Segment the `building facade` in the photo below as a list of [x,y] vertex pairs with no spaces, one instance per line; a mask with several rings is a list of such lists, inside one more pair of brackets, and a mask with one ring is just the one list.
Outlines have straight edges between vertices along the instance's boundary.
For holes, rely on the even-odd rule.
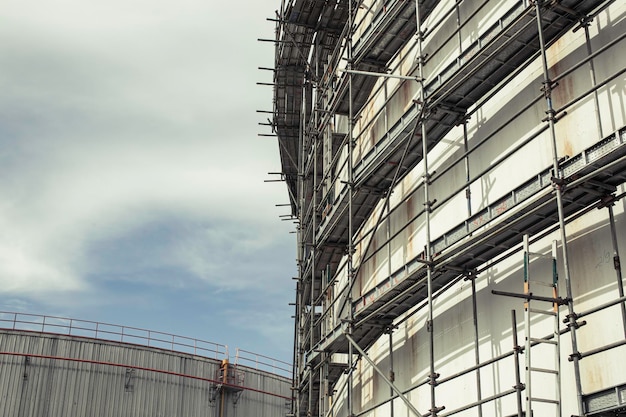
[[278,138],[283,178],[289,191],[292,213],[298,224],[298,282],[296,294],[295,397],[292,413],[298,416],[421,416],[626,415],[626,312],[620,254],[626,246],[624,183],[626,176],[626,5],[620,1],[562,0],[441,1],[371,0],[355,1],[282,0],[276,19],[273,128]]

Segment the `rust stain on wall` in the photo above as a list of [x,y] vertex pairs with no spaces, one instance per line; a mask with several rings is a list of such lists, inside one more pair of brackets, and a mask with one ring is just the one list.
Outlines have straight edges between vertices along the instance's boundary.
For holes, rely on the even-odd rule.
[[[578,130],[574,122],[576,121],[564,116],[558,123],[557,128],[557,151],[560,156],[572,156],[576,151],[569,139],[570,133],[574,133]],[[557,111],[573,99],[575,92],[573,75],[569,75],[559,80],[558,83],[552,86],[551,96],[554,109]],[[567,39],[559,39],[555,44],[546,51],[548,63],[554,63],[550,69],[550,78],[554,79],[560,76],[569,66],[567,63],[563,63],[560,59],[564,52],[563,50],[568,46],[569,42]]]
[[[552,65],[550,69],[550,76],[552,80],[560,76],[569,65],[563,62],[559,59],[563,54],[563,50],[569,42],[565,39],[560,39],[552,45],[546,52],[548,63]],[[574,87],[573,82],[573,77],[570,75],[558,81],[558,85],[552,90],[552,96],[555,109],[561,107],[573,98]]]

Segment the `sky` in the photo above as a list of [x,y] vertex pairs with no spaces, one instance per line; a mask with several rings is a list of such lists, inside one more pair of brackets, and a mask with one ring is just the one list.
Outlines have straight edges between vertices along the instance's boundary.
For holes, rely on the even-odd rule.
[[272,88],[255,84],[272,81],[272,73],[257,67],[273,67],[273,44],[256,40],[274,37],[274,22],[267,21],[280,6],[279,0],[249,0],[242,2],[196,0],[4,0],[0,12],[0,310],[60,316],[144,328],[217,342],[281,359],[291,361],[293,331],[292,302],[296,270],[294,224],[278,217],[289,213],[287,193],[285,183],[265,181],[281,170],[276,139],[257,135],[271,133],[262,123],[268,116],[256,111],[272,109]]

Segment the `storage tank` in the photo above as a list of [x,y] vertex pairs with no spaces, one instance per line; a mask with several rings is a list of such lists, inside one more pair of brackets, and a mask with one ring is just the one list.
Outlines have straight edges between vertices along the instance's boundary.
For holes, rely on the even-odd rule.
[[171,416],[210,417],[266,417],[283,416],[289,413],[291,405],[291,381],[289,364],[260,355],[238,349],[232,359],[225,345],[153,331],[81,320],[20,313],[0,312],[0,415],[22,417],[62,416],[161,417]]

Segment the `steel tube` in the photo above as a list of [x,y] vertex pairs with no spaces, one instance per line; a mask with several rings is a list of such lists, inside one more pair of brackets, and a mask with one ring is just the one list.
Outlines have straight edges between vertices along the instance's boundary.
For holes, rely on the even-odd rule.
[[494,395],[479,401],[469,404],[460,408],[447,413],[441,414],[441,417],[447,417],[472,408],[504,397],[512,394],[516,392],[516,389],[511,389],[498,394]]
[[516,384],[515,388],[518,413],[518,417],[523,417],[522,398],[522,391],[524,388],[521,382],[520,366],[520,362],[519,357],[521,350],[518,341],[517,330],[516,311],[511,309],[512,330],[515,374],[515,380]]
[[[614,268],[616,272],[616,276],[618,292],[620,299],[624,299],[624,288],[619,251],[614,214],[612,205],[608,205],[607,207],[609,214],[611,237],[614,255]],[[624,336],[626,339],[626,305],[623,301],[620,306],[622,318],[622,323],[624,332]]]
[[[538,30],[544,81],[544,88],[550,132],[554,174],[557,178],[562,179],[559,167],[559,160],[555,127],[554,110],[551,95],[552,84],[549,73],[545,41],[543,36],[542,19],[542,9],[543,2],[537,1],[535,3],[536,19]],[[573,315],[574,311],[571,279],[569,265],[569,260],[567,238],[565,226],[565,217],[563,207],[562,187],[557,182],[556,187],[556,195],[562,251],[564,277],[568,302],[568,314],[571,326],[575,325]],[[582,386],[580,372],[580,368],[577,356],[574,359],[574,375],[577,397],[578,415],[584,414],[584,405],[582,395]],[[578,352],[576,331],[575,327],[572,327],[570,334],[571,338],[572,350]],[[531,410],[526,410],[528,414]]]
[[602,347],[590,350],[586,352],[578,352],[578,354],[574,354],[570,357],[569,361],[575,361],[578,357],[578,359],[582,359],[596,354],[601,353],[614,348],[626,345],[626,339],[620,341],[609,344]]
[[378,77],[389,78],[404,80],[420,81],[419,77],[412,76],[394,75],[396,74],[380,73],[367,71],[340,69],[340,71],[349,74],[372,76]]
[[[472,293],[472,315],[473,319],[474,339],[474,351],[475,361],[476,365],[480,364],[479,343],[478,318],[477,308],[477,304],[476,281],[475,283],[476,275],[470,277]],[[476,369],[476,379],[477,397],[478,401],[482,401],[481,377],[480,373],[480,369]],[[482,406],[481,403],[478,407],[478,417],[482,417]]]
[[[358,351],[362,358],[364,358],[372,368],[376,371],[386,384],[388,384],[393,391],[399,396],[410,410],[418,417],[423,417],[406,397],[398,388],[393,382],[391,382],[366,353],[362,350],[350,335],[346,335],[347,340],[350,342],[350,346],[352,346]],[[348,414],[352,416],[352,413]]]
[[[395,382],[395,377],[393,359],[393,330],[391,327],[389,330],[389,350],[390,372],[390,378],[391,382]],[[394,405],[392,400],[390,403],[390,417],[394,417]],[[394,391],[390,386],[390,398],[393,397]]]
[[[605,309],[612,306],[622,303],[626,303],[626,296],[622,296],[622,297],[595,307],[585,311],[584,312],[576,313],[575,317],[578,319]],[[567,322],[567,320],[564,321]]]
[[[428,143],[426,126],[422,119],[421,129],[424,201],[425,209],[425,251],[424,253],[427,264],[426,272],[428,299],[428,307],[427,330],[429,334],[429,360],[431,409],[430,407],[431,416],[436,417],[438,409],[436,403],[436,394],[437,376],[435,372],[434,325],[433,291],[432,270],[430,263],[432,262],[431,245],[430,215],[432,210],[429,193],[429,189],[430,177],[428,161]],[[419,0],[415,0],[416,14],[418,50],[418,63],[420,83],[419,94],[422,109],[426,109],[426,96],[424,78],[424,68],[425,60],[423,48],[424,34],[422,30],[422,26],[420,4]],[[424,113],[424,117],[427,117],[427,109]]]
[[[352,331],[354,318],[353,314],[352,289],[355,281],[353,262],[354,247],[353,234],[353,210],[354,176],[353,168],[354,128],[355,125],[353,103],[353,74],[348,73],[349,116],[348,137],[348,216],[348,238],[347,257],[348,291],[346,299],[348,304],[348,328],[345,336],[350,339],[350,335]],[[355,364],[352,343],[348,348],[348,357],[347,408],[349,417],[354,414],[353,382],[354,368]],[[347,52],[348,64],[347,69],[351,71],[353,63],[353,21],[354,17],[353,0],[348,0],[349,6],[347,41]]]

